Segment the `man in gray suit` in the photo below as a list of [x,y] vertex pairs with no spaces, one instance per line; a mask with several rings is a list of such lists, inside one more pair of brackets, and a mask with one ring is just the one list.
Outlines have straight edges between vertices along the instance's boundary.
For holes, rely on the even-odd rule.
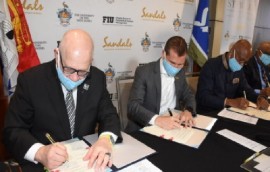
[[[190,90],[186,81],[185,72],[182,68],[184,67],[187,53],[187,45],[184,39],[179,36],[174,36],[169,39],[165,45],[163,53],[163,57],[156,61],[137,68],[135,74],[135,79],[130,94],[128,105],[128,115],[129,121],[125,132],[131,132],[139,129],[147,125],[155,125],[168,130],[178,128],[180,128],[182,123],[186,126],[190,126],[194,125],[193,116],[196,115],[195,109],[195,98]],[[170,115],[170,109],[182,110],[182,112],[176,115]]]

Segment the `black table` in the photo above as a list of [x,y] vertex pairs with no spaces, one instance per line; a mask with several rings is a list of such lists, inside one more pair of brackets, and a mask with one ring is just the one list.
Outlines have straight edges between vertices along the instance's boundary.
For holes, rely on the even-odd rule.
[[240,167],[244,160],[255,152],[216,133],[217,130],[228,129],[252,140],[260,143],[268,147],[270,146],[270,122],[262,120],[259,120],[258,125],[253,125],[220,117],[218,117],[218,120],[203,142],[198,149],[179,144],[168,140],[162,139],[140,131],[135,132],[130,134],[134,137],[157,151],[158,153],[150,156],[146,158],[163,171],[166,172],[196,172],[200,171],[207,172],[240,172],[245,170]]

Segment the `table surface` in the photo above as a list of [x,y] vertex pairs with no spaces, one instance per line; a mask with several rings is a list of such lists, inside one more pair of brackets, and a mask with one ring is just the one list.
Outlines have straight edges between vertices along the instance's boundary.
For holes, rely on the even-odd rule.
[[240,167],[244,160],[250,156],[255,152],[216,133],[218,131],[224,129],[228,129],[232,131],[264,145],[268,147],[270,146],[270,121],[259,120],[258,125],[253,125],[220,117],[218,117],[215,112],[215,115],[210,115],[218,118],[218,119],[214,126],[198,149],[190,147],[167,140],[159,138],[143,132],[137,131],[130,134],[134,137],[157,151],[159,153],[151,155],[147,159],[150,161],[164,172],[178,172],[180,171],[185,172],[202,171],[213,172],[222,171],[226,172],[230,171],[237,172],[246,171]]

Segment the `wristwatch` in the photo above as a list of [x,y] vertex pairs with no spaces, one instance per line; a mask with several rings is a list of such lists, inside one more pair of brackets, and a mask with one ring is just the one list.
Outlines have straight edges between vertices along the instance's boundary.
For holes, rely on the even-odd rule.
[[99,137],[105,137],[109,139],[111,144],[114,145],[115,145],[115,142],[112,136],[113,135],[108,134],[104,134]]

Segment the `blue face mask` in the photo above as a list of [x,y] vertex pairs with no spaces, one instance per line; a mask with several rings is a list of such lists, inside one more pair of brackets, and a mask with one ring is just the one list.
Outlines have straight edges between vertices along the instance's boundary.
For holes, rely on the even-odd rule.
[[174,77],[179,71],[180,73],[181,68],[176,68],[167,62],[166,58],[164,58],[163,61],[163,65],[166,71],[169,76],[173,76]]
[[243,66],[239,64],[237,60],[236,61],[235,57],[231,58],[229,60],[229,65],[230,69],[234,72],[241,70]]
[[56,68],[57,70],[58,77],[60,81],[68,91],[70,91],[79,86],[85,79],[86,78],[77,81],[75,82],[71,80],[67,77],[65,76],[63,72],[60,68],[59,65],[60,67],[60,54],[58,50],[58,54],[57,63],[58,64]]
[[59,78],[61,82],[68,91],[70,91],[79,86],[85,79],[86,78],[77,81],[75,82],[71,80],[67,77],[66,77],[60,68],[57,68],[57,70],[58,78]]
[[269,55],[262,53],[261,57],[260,55],[260,60],[262,61],[264,65],[269,65],[270,63],[270,55]]

